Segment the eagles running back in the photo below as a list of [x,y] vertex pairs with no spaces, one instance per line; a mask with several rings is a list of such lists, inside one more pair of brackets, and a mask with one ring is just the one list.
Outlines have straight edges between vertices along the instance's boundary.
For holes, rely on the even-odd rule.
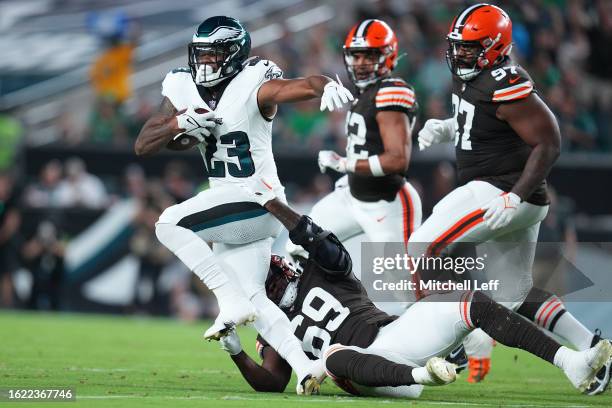
[[191,106],[205,106],[214,111],[224,122],[215,128],[212,135],[206,138],[206,144],[198,145],[204,161],[206,174],[209,178],[212,187],[220,184],[240,182],[242,178],[254,176],[263,178],[275,187],[280,186],[271,145],[272,120],[263,116],[258,107],[257,93],[262,83],[270,79],[281,78],[283,74],[280,68],[273,62],[255,56],[245,61],[242,70],[229,82],[216,106],[206,104],[193,80],[189,69],[185,68],[174,70],[167,74],[162,84],[162,94],[168,98],[179,112]]

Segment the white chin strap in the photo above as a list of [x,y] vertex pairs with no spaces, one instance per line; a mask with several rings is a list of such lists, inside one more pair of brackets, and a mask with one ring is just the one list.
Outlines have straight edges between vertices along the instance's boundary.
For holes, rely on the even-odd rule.
[[212,66],[203,64],[199,66],[197,72],[196,71],[195,83],[202,86],[206,87],[210,87],[214,86],[219,83],[225,78],[221,76],[221,67],[214,73]]
[[286,288],[284,293],[279,303],[279,308],[288,308],[293,305],[297,297],[298,291],[298,280],[289,283]]
[[473,78],[479,74],[480,72],[481,71],[475,68],[458,68],[457,71],[457,75],[461,78],[465,80],[468,80]]

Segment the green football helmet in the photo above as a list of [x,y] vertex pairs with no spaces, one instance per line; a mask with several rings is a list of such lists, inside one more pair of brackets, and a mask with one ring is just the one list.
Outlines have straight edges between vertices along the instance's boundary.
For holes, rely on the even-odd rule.
[[209,87],[215,86],[224,80],[232,77],[241,71],[244,61],[248,58],[251,48],[251,42],[250,35],[237,19],[224,16],[216,16],[207,19],[199,25],[188,48],[189,65],[194,82],[198,85]]

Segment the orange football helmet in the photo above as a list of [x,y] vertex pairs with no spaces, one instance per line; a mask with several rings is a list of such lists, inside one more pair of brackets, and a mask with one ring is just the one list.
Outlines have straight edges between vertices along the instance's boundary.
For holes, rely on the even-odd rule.
[[[363,88],[375,82],[394,69],[397,63],[398,55],[398,42],[395,34],[388,24],[381,20],[375,19],[364,20],[352,27],[347,36],[343,47],[344,53],[344,62],[350,78],[357,88]],[[358,59],[357,54],[365,52],[366,57]]]
[[449,45],[446,55],[448,65],[453,74],[466,81],[475,77],[485,68],[491,67],[501,62],[510,53],[512,46],[512,23],[507,13],[497,6],[483,3],[468,7],[455,17],[451,25],[447,38]]

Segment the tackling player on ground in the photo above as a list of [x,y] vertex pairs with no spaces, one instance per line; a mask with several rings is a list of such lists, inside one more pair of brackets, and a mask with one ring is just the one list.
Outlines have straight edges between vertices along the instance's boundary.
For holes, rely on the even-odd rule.
[[[226,326],[253,321],[257,330],[298,373],[298,393],[311,393],[319,387],[314,377],[319,374],[301,348],[285,315],[266,297],[264,285],[268,269],[272,240],[280,230],[280,224],[239,186],[250,177],[265,177],[278,196],[284,199],[283,188],[278,178],[271,146],[271,128],[278,104],[321,97],[321,109],[336,109],[353,99],[351,93],[339,83],[321,75],[295,79],[283,79],[281,70],[273,62],[256,57],[249,58],[251,44],[249,32],[234,18],[219,16],[207,19],[198,28],[188,48],[189,68],[179,68],[167,74],[162,85],[163,100],[160,111],[145,123],[135,143],[136,154],[143,155],[155,154],[164,148],[183,149],[197,145],[203,157],[210,188],[183,202],[168,208],[162,213],[156,226],[156,236],[169,249],[213,291],[219,303],[220,313],[213,326],[206,331],[205,338],[218,338]],[[212,251],[206,242],[214,242]]]
[[[353,276],[350,255],[334,235],[314,224],[310,218],[301,216],[268,193],[265,207],[287,227],[291,240],[308,250],[309,257],[300,272],[277,256],[272,256],[266,286],[267,294],[290,318],[296,336],[301,339],[303,348],[311,358],[324,357],[328,373],[341,388],[355,395],[374,395],[417,398],[422,393],[422,385],[444,385],[456,380],[454,365],[436,356],[444,356],[458,345],[469,332],[478,326],[502,344],[523,349],[561,368],[574,386],[580,390],[587,388],[597,372],[612,354],[612,345],[605,339],[587,351],[577,352],[562,346],[543,333],[532,323],[495,302],[482,292],[459,292],[434,295],[427,301],[418,302],[398,317],[390,316],[374,307],[360,282]],[[243,352],[237,334],[231,330],[221,341],[222,348],[228,352],[244,377],[255,390],[282,392],[289,381],[291,369],[275,350],[258,337],[258,350],[263,360],[261,366]],[[256,190],[265,191],[264,185]]]
[[[344,43],[344,60],[349,76],[359,93],[346,117],[346,133],[348,140],[345,158],[332,151],[320,151],[318,161],[322,173],[328,169],[348,174],[337,181],[334,191],[315,204],[310,215],[315,222],[330,230],[342,241],[365,232],[368,240],[382,242],[407,242],[411,234],[420,224],[422,215],[420,198],[416,190],[406,181],[405,174],[410,160],[411,144],[411,132],[415,119],[417,104],[414,89],[403,80],[391,75],[398,61],[398,43],[394,32],[383,20],[369,19],[356,24],[349,32]],[[287,251],[293,256],[306,256],[304,250],[288,242]]]
[[[545,179],[560,153],[560,131],[554,115],[540,97],[529,74],[509,57],[512,45],[512,24],[508,15],[500,8],[489,4],[476,4],[465,9],[453,20],[447,37],[449,45],[446,58],[453,75],[452,103],[454,116],[446,120],[430,119],[419,133],[419,148],[423,149],[433,144],[454,141],[456,147],[457,165],[460,187],[451,192],[435,206],[432,214],[410,238],[409,254],[416,256],[424,254],[437,256],[457,242],[499,242],[507,252],[505,256],[487,263],[488,279],[499,279],[503,290],[493,295],[507,306],[533,321],[541,327],[565,339],[579,350],[586,350],[598,342],[601,337],[589,331],[566,310],[561,300],[552,294],[533,287],[531,272],[540,223],[549,211]],[[603,392],[610,379],[610,362],[599,375],[599,382],[585,392],[592,394]]]

